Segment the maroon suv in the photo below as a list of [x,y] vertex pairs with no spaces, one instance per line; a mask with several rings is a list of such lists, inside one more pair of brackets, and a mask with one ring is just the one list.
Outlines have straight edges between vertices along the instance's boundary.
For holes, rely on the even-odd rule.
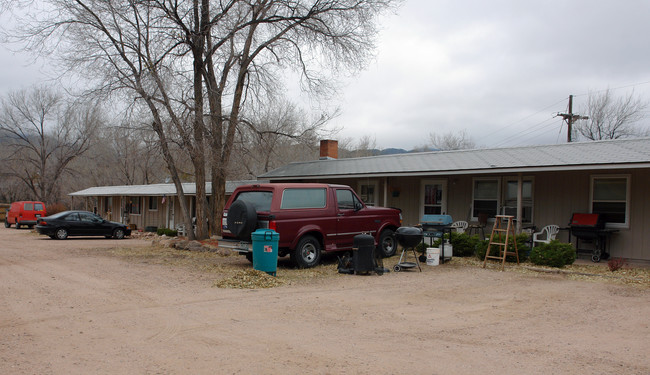
[[[401,213],[399,209],[366,206],[353,190],[349,186],[312,183],[272,183],[240,186],[234,192],[226,204],[222,220],[223,239],[235,239],[243,243],[250,242],[251,233],[259,228],[269,228],[279,233],[279,256],[289,255],[295,265],[302,268],[316,266],[320,261],[322,251],[348,251],[352,249],[354,236],[363,233],[374,235],[378,250],[385,257],[394,255],[396,248],[394,232],[401,224]],[[252,254],[249,246],[239,246],[234,249],[244,254],[252,261]]]

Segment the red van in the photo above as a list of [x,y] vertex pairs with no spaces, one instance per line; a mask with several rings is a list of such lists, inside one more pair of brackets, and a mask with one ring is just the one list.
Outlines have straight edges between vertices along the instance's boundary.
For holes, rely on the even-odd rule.
[[18,201],[11,204],[10,208],[7,212],[5,223],[5,227],[8,228],[13,224],[15,224],[17,230],[21,226],[25,225],[31,228],[36,225],[38,217],[46,217],[45,203],[37,201]]

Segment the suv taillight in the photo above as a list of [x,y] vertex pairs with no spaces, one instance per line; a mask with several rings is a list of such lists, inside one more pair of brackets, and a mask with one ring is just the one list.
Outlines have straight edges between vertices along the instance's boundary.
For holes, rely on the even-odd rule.
[[273,230],[277,232],[277,222],[274,220],[270,220],[268,224],[268,229],[269,229]]
[[222,233],[224,228],[227,228],[227,210],[224,210],[223,212],[221,225],[222,229]]

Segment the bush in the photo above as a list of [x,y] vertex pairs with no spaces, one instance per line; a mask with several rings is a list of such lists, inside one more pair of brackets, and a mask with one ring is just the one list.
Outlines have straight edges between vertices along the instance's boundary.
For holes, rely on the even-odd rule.
[[[521,234],[509,238],[508,252],[514,250],[514,241],[516,240],[518,258],[519,258],[519,262],[523,262],[527,260],[530,252],[529,239],[529,235],[525,233],[519,233]],[[484,240],[482,241],[478,241],[475,247],[475,251],[476,257],[480,260],[484,260],[488,246],[490,240]],[[499,256],[499,250],[502,246],[495,245],[490,248],[491,256]],[[506,255],[506,262],[516,262],[517,258],[513,255]],[[501,242],[505,240],[504,235],[497,235],[494,242]]]
[[[468,234],[464,233],[451,232],[451,237],[450,242],[453,248],[453,257],[465,257],[474,255],[476,246],[479,241],[478,235],[470,236]],[[439,237],[433,244],[433,247],[439,247],[442,241]],[[449,234],[445,234],[445,239],[449,238]]]
[[172,229],[166,228],[158,228],[157,230],[157,234],[160,235],[165,235],[171,237],[176,237],[178,233],[177,232],[177,231]]
[[614,272],[623,267],[627,264],[627,262],[625,258],[615,257],[616,258],[611,258],[608,262],[608,267],[611,272]]
[[56,203],[52,204],[46,205],[46,215],[50,216],[60,212],[66,211],[67,209],[63,203]]
[[547,244],[545,243],[532,249],[530,255],[530,259],[533,264],[560,268],[574,263],[576,257],[576,251],[572,244],[566,243],[562,243],[557,240],[554,240]]

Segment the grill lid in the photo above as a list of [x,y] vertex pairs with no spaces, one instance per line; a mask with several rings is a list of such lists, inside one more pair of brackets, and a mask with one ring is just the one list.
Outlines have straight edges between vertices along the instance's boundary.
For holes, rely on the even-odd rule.
[[605,224],[602,215],[595,213],[574,213],[570,222],[570,227],[574,229],[577,228],[586,228],[603,229]]
[[430,214],[428,215],[423,215],[422,220],[422,224],[425,225],[430,225],[443,226],[451,224],[453,221],[451,215],[434,215]]

